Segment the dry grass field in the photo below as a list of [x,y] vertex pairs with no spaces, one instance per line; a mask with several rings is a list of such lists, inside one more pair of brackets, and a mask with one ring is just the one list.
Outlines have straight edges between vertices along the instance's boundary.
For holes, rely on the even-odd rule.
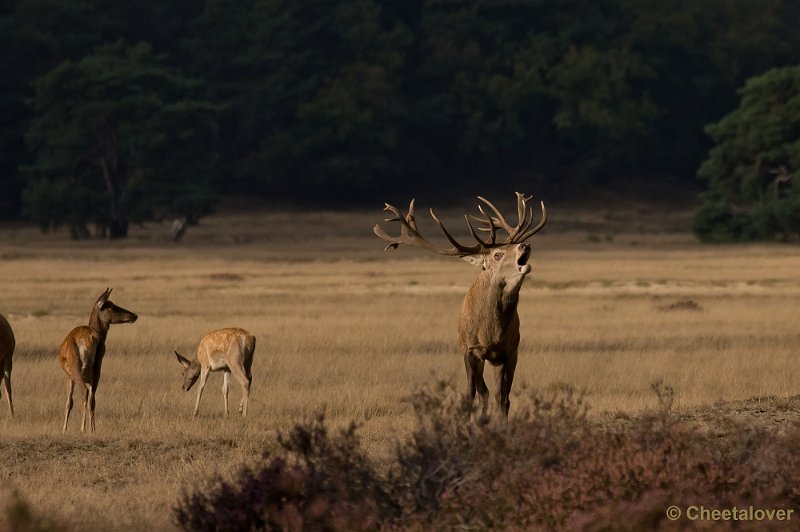
[[[375,212],[259,213],[226,211],[190,228],[184,242],[174,246],[158,239],[165,229],[156,224],[135,228],[128,242],[68,242],[64,233],[44,236],[28,226],[0,225],[0,311],[8,317],[17,336],[13,381],[17,417],[10,421],[4,402],[0,406],[0,486],[4,498],[15,488],[35,509],[71,530],[173,529],[171,510],[183,489],[194,489],[216,474],[227,475],[275,445],[275,434],[324,408],[333,426],[357,420],[363,441],[376,461],[388,461],[396,443],[415,423],[405,396],[434,379],[451,379],[461,387],[464,369],[456,347],[456,321],[461,301],[474,273],[468,264],[406,248],[385,253],[370,227],[383,217]],[[584,390],[595,417],[611,419],[634,415],[656,403],[650,384],[659,379],[675,388],[677,409],[688,412],[720,400],[779,401],[800,394],[800,249],[794,245],[702,246],[685,229],[688,215],[649,207],[581,210],[551,206],[548,229],[534,241],[534,268],[521,293],[522,342],[511,410],[524,401],[524,388],[556,389],[570,385]],[[135,324],[112,326],[97,399],[97,432],[79,433],[81,406],[78,400],[66,435],[61,434],[66,379],[56,359],[57,346],[70,328],[87,322],[92,302],[108,285],[114,288],[111,300],[141,316]],[[198,419],[191,416],[196,390],[181,392],[180,369],[172,350],[191,354],[200,336],[211,329],[234,325],[250,329],[257,337],[249,418],[222,418],[221,376],[213,373],[205,392]],[[235,381],[229,393],[234,412],[241,393]],[[459,211],[443,214],[455,226]]]

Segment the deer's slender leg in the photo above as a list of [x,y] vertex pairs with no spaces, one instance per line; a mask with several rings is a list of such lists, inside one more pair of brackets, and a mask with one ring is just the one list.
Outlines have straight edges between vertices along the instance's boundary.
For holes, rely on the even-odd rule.
[[223,373],[223,378],[222,391],[224,406],[224,413],[227,418],[229,412],[228,407],[228,393],[230,381],[230,371],[225,370]]
[[249,396],[251,384],[251,380],[248,376],[244,368],[239,366],[233,365],[230,369],[234,377],[240,384],[242,391],[242,398],[239,405],[239,411],[245,418],[247,414],[247,408],[249,401]]
[[195,407],[193,416],[197,416],[199,412],[199,407],[202,394],[204,388],[209,374],[209,368],[202,368],[201,373],[199,378],[198,393]]
[[[247,379],[246,391],[247,395],[248,403],[250,391],[252,384],[252,357],[253,353],[250,351],[249,356],[244,363],[244,372]],[[245,417],[246,415],[246,406],[244,399],[244,395],[245,387],[243,384],[243,397],[240,403],[240,413],[241,411]]]
[[1,377],[3,382],[3,386],[9,410],[11,417],[13,417],[14,413],[12,397],[11,380],[11,374],[10,370],[6,370]]
[[88,385],[88,406],[89,412],[90,428],[91,432],[95,432],[95,397],[94,388],[92,385]]
[[505,417],[508,417],[510,406],[510,400],[509,396],[513,381],[516,364],[516,356],[510,358],[503,364],[495,367],[496,402]]
[[465,355],[465,364],[467,375],[467,392],[465,396],[465,407],[470,408],[472,407],[476,393],[480,396],[483,412],[485,413],[488,402],[488,388],[483,377],[484,365],[484,361],[474,354],[473,351],[468,351]]
[[84,392],[83,409],[83,413],[81,427],[81,432],[85,432],[86,420],[89,407],[90,389],[89,385],[84,384]]
[[251,380],[249,374],[249,368],[245,368],[245,355],[239,342],[232,342],[229,346],[226,354],[228,362],[228,367],[234,377],[240,384],[242,391],[242,398],[239,405],[239,413],[246,417]]
[[65,409],[65,415],[63,427],[62,432],[66,432],[68,420],[70,415],[71,410],[73,406],[73,400],[74,382],[69,377],[67,380],[67,399]]

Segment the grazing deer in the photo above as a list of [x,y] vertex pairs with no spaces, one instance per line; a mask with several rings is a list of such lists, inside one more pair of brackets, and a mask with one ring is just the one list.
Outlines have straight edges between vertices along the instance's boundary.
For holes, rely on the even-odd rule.
[[[374,228],[374,233],[389,244],[385,249],[395,249],[401,244],[418,247],[439,254],[459,257],[480,268],[480,272],[466,294],[458,323],[459,342],[466,366],[467,382],[465,405],[471,408],[476,392],[480,394],[485,414],[488,401],[488,390],[483,377],[484,363],[489,362],[495,369],[496,401],[506,418],[510,407],[509,396],[514,376],[520,339],[517,305],[522,284],[531,267],[528,263],[531,253],[531,246],[524,242],[543,228],[547,219],[544,203],[541,203],[542,216],[540,222],[532,227],[534,219],[533,210],[526,204],[530,199],[517,192],[518,224],[512,227],[500,211],[490,202],[482,197],[477,198],[491,211],[488,215],[482,204],[478,207],[482,217],[464,215],[471,234],[476,241],[475,246],[457,243],[431,209],[430,214],[453,247],[445,248],[437,246],[423,237],[418,231],[414,215],[414,199],[410,204],[408,212],[405,216],[394,206],[387,204],[384,210],[391,212],[394,216],[384,221],[400,223],[400,235],[396,237],[387,235],[378,224]],[[499,228],[508,234],[504,242],[497,242],[496,238]],[[472,223],[471,219],[479,224],[478,230],[488,233],[487,238],[481,238]]]
[[73,402],[73,393],[76,383],[84,392],[83,417],[80,431],[85,432],[87,410],[89,415],[91,432],[95,430],[95,398],[101,371],[102,362],[105,352],[105,342],[110,324],[133,323],[139,318],[136,314],[116,305],[108,299],[112,290],[108,288],[99,296],[92,309],[88,326],[79,326],[70,331],[61,344],[59,350],[59,361],[68,378],[67,386],[68,390],[63,428],[65,433]]
[[176,358],[183,367],[183,391],[189,391],[196,381],[200,380],[195,407],[193,415],[198,416],[202,393],[210,372],[215,371],[223,371],[223,382],[222,391],[225,415],[228,416],[228,392],[231,373],[240,384],[242,389],[242,398],[239,405],[239,413],[246,417],[252,378],[251,369],[255,347],[256,338],[246,330],[239,328],[225,328],[210,332],[201,339],[194,360],[189,360],[175,351]]
[[11,385],[12,358],[15,348],[15,337],[8,321],[3,315],[0,315],[0,372],[0,381],[2,381],[10,414],[13,419],[14,416]]

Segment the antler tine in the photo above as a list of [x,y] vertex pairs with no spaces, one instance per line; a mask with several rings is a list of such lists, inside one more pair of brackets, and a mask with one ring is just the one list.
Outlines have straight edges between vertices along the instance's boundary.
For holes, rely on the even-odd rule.
[[488,225],[488,229],[484,229],[490,231],[490,241],[494,244],[496,241],[496,232],[497,226],[494,222],[493,218],[485,212],[482,206],[478,203],[478,211],[486,217],[485,223]]
[[459,243],[451,236],[442,223],[431,210],[431,215],[440,227],[447,238],[454,247],[450,248],[438,247],[423,237],[418,231],[414,213],[414,199],[409,206],[409,213],[404,215],[395,207],[387,203],[384,210],[393,213],[394,217],[386,218],[385,221],[401,223],[400,236],[392,236],[388,234],[377,224],[373,227],[373,232],[387,243],[385,250],[395,249],[401,244],[423,248],[438,254],[456,256],[463,256],[480,252],[485,247],[481,245],[471,246],[466,246]]
[[533,199],[533,196],[526,197],[517,192],[518,197],[522,195],[521,205],[517,204],[517,211],[521,213],[524,211],[524,214],[520,214],[520,218],[519,227],[522,227],[517,234],[524,234],[531,228],[531,224],[533,224],[533,209],[528,204],[529,200]]
[[[542,200],[540,203],[541,208],[542,216],[541,220],[537,226],[530,230],[526,230],[517,240],[517,242],[522,242],[526,240],[541,230],[545,225],[547,221],[547,215],[544,203]],[[532,223],[533,218],[531,218]]]
[[496,218],[487,217],[491,219],[498,227],[504,229],[511,236],[514,232],[514,228],[512,228],[505,218],[496,206],[486,199],[478,195],[478,199],[487,205],[493,211],[496,216]]
[[518,219],[518,223],[516,229],[518,232],[526,222],[528,215],[526,203],[530,198],[526,198],[524,194],[517,192],[515,192],[517,199]]
[[486,216],[486,220],[473,215],[468,215],[471,219],[481,224],[484,224],[488,227],[478,227],[477,229],[480,231],[489,232],[489,243],[494,244],[496,240],[496,227],[492,220],[492,218],[488,216],[483,211],[480,205],[478,207],[479,211]]
[[464,214],[464,217],[466,221],[469,228],[470,232],[479,245],[484,247],[488,247],[494,244],[494,234],[491,232],[489,241],[485,241],[479,237],[475,230],[470,220],[470,217],[481,222],[485,221],[473,216]]
[[[476,245],[470,246],[462,244],[453,237],[431,208],[430,215],[437,224],[448,241],[454,247],[444,248],[437,246],[423,237],[418,231],[414,210],[416,201],[411,200],[408,211],[405,215],[397,208],[387,203],[383,209],[395,215],[384,220],[390,222],[398,222],[400,226],[400,236],[390,236],[378,225],[374,225],[373,232],[388,244],[384,250],[395,249],[401,244],[423,248],[438,254],[454,256],[464,256],[484,252],[492,248],[506,244],[523,242],[542,229],[546,223],[547,216],[544,204],[541,201],[542,218],[535,228],[530,228],[534,220],[533,210],[526,204],[531,198],[516,192],[517,200],[518,222],[517,227],[512,227],[497,207],[485,198],[478,196],[479,200],[489,208],[495,216],[490,215],[479,203],[478,210],[486,219],[471,215],[464,215],[471,235],[476,240]],[[497,229],[503,229],[509,235],[502,244],[496,242]],[[488,239],[484,240],[479,236],[478,231],[489,232]],[[485,226],[476,228],[471,221]]]
[[416,199],[412,198],[409,205],[409,208],[406,220],[411,228],[415,231],[417,230],[417,227],[414,214],[415,200]]
[[[480,243],[475,246],[466,246],[456,241],[447,230],[444,225],[434,213],[433,209],[430,209],[431,216],[437,223],[447,239],[453,245],[455,249],[460,251],[462,255],[477,253],[485,248],[485,244],[478,239]],[[474,235],[474,230],[470,227]]]
[[[486,217],[495,222],[509,234],[504,243],[511,243],[519,241],[519,235],[525,232],[532,222],[533,218],[532,210],[527,207],[527,202],[530,198],[521,193],[516,192],[518,216],[518,222],[516,226],[512,227],[505,218],[496,206],[484,198],[479,196],[478,198],[492,209],[497,216],[496,218]],[[530,220],[528,220],[529,212],[530,210]]]

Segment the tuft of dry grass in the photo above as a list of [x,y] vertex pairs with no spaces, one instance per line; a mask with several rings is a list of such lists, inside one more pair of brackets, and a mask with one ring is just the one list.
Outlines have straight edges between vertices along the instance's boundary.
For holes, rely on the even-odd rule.
[[[475,273],[466,264],[405,249],[386,254],[369,228],[382,217],[378,210],[368,213],[307,213],[299,218],[289,212],[220,214],[189,230],[182,244],[170,245],[158,240],[159,226],[137,227],[129,242],[66,242],[63,235],[41,235],[25,226],[0,227],[0,311],[9,318],[18,340],[13,377],[16,418],[11,421],[0,404],[0,483],[16,488],[31,506],[72,529],[169,529],[172,508],[183,489],[200,486],[216,473],[226,478],[276,445],[276,434],[323,409],[335,428],[357,421],[364,448],[378,464],[388,461],[399,438],[414,430],[414,414],[406,398],[420,386],[442,378],[462,385],[464,367],[456,348],[456,321],[461,301]],[[799,393],[794,377],[800,369],[800,257],[796,247],[783,245],[701,246],[683,232],[627,233],[619,229],[611,239],[588,243],[586,230],[601,231],[608,214],[559,227],[559,210],[552,207],[549,229],[534,241],[534,269],[520,296],[522,343],[512,399],[512,414],[527,403],[525,388],[556,390],[574,387],[583,391],[593,416],[624,419],[656,404],[649,384],[660,378],[676,389],[675,408],[686,411],[716,402],[770,396],[779,402]],[[107,285],[115,288],[111,299],[141,316],[135,324],[112,326],[97,399],[97,433],[79,434],[80,402],[76,403],[67,435],[60,434],[67,382],[55,357],[58,344],[72,327],[87,322],[91,304]],[[222,418],[221,375],[211,375],[197,420],[191,417],[195,390],[184,394],[173,350],[191,352],[204,332],[224,326],[246,327],[258,337],[249,418]],[[660,310],[681,301],[693,301],[702,312]],[[231,386],[231,402],[238,402],[239,387]]]

